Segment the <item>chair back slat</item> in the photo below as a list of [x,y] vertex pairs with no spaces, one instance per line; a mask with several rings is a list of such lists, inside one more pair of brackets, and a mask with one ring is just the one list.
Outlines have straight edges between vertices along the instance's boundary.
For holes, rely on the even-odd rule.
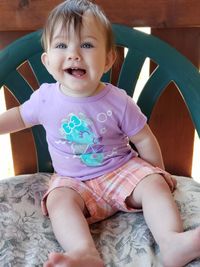
[[126,88],[128,95],[133,96],[136,84],[143,65],[146,58],[145,56],[138,51],[133,51],[130,49],[128,51],[123,63],[119,77],[117,86],[118,85],[121,88]]
[[109,71],[102,76],[101,81],[106,83],[110,83],[111,82],[112,70]]
[[170,82],[172,80],[170,80],[168,75],[161,67],[157,67],[154,71],[150,76],[148,80],[144,86],[142,91],[138,99],[137,103],[140,107],[142,111],[147,117],[149,120],[151,115],[151,114],[155,105],[158,100],[158,99],[167,86]]
[[28,59],[30,65],[37,80],[39,85],[41,85],[43,83],[51,83],[55,82],[54,78],[50,75],[44,66],[41,61],[41,57],[42,51],[40,52]]
[[3,84],[1,85],[5,85],[12,93],[19,103],[22,103],[30,98],[30,96],[33,92],[33,90],[30,84],[21,76],[19,72],[15,70],[10,73],[7,76]]
[[46,134],[44,129],[41,125],[37,125],[37,126],[32,127],[32,131],[34,138],[35,145],[37,157],[37,166],[38,172],[53,172],[52,162],[51,159],[48,149],[48,147],[46,139]]

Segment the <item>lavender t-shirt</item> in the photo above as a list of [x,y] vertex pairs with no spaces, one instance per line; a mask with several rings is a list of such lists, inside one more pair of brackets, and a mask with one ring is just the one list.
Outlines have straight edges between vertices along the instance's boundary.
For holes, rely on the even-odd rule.
[[22,118],[26,124],[33,125],[41,124],[45,128],[49,151],[52,159],[54,169],[59,175],[72,177],[82,180],[88,180],[110,172],[124,164],[131,158],[138,154],[130,147],[128,138],[138,133],[144,126],[146,122],[146,118],[141,112],[139,108],[126,93],[126,92],[110,84],[106,84],[106,87],[98,94],[93,96],[80,98],[67,96],[62,93],[59,88],[59,82],[52,84],[44,84],[31,95],[30,99],[23,104],[20,108]]

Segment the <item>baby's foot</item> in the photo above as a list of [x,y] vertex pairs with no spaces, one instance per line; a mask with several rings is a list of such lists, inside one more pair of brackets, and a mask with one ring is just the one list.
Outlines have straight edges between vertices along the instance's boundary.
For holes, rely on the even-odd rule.
[[48,261],[42,266],[47,267],[91,267],[104,267],[103,261],[100,258],[98,254],[91,255],[91,254],[84,253],[78,254],[80,253],[74,254],[76,253],[67,253],[63,254],[59,253],[50,253]]
[[160,245],[161,252],[163,263],[165,267],[180,267],[184,266],[191,261],[199,257],[200,257],[200,226],[199,228],[189,231],[181,233],[175,233],[171,238],[169,237],[168,241]]

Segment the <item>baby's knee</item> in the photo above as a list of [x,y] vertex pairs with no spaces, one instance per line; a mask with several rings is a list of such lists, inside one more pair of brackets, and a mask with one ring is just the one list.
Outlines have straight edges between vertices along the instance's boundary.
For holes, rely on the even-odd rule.
[[144,182],[143,187],[147,187],[147,189],[153,187],[153,188],[157,188],[165,190],[166,188],[168,191],[169,187],[168,184],[165,178],[162,174],[158,173],[153,173],[155,174],[151,174],[146,177],[143,182]]
[[46,205],[48,212],[52,212],[50,211],[57,209],[62,206],[66,207],[76,205],[80,206],[81,208],[84,207],[84,204],[82,199],[80,195],[74,190],[70,188],[64,187],[59,187],[61,188],[56,188],[49,193],[46,200]]
[[151,174],[143,178],[138,184],[129,198],[132,198],[134,202],[134,203],[138,203],[138,207],[140,207],[142,202],[143,197],[145,196],[145,197],[149,195],[150,194],[155,194],[158,192],[169,191],[169,187],[164,177],[160,174],[154,173],[155,174]]

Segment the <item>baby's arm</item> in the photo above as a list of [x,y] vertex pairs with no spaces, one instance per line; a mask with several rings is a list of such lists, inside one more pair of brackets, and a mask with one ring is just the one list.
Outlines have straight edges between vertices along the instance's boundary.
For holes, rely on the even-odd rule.
[[25,125],[22,119],[19,109],[19,107],[15,107],[6,111],[0,115],[0,134],[2,134],[16,132],[18,131],[26,128],[30,126],[26,125]]
[[[164,165],[160,147],[158,143],[156,138],[147,124],[146,124],[142,130],[138,133],[130,138],[130,140],[135,146],[136,147],[140,157],[144,160],[148,162],[152,165],[160,168],[164,170]],[[169,186],[172,192],[175,189],[176,185],[176,180],[168,173],[165,174],[165,179]]]
[[158,143],[156,138],[147,124],[146,124],[142,130],[138,133],[130,138],[130,140],[135,146],[137,150],[140,157],[154,166],[161,167],[159,168],[164,169],[164,165],[162,156],[159,144]]

